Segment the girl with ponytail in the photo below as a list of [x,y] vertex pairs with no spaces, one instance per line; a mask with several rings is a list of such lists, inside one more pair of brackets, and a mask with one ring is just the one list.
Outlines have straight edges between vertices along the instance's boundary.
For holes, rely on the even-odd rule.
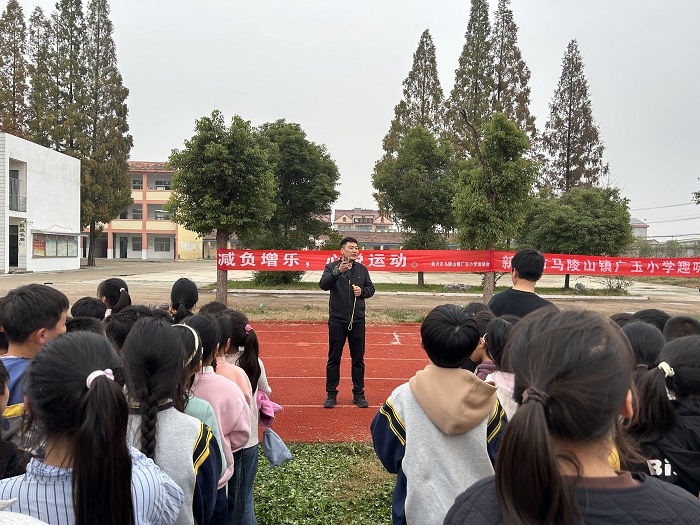
[[123,393],[124,375],[120,360],[112,346],[104,337],[89,332],[77,332],[64,335],[45,345],[29,366],[25,378],[26,405],[28,417],[27,428],[31,428],[29,447],[46,451],[44,455],[31,460],[24,475],[0,481],[0,499],[18,498],[7,510],[26,514],[52,524],[95,525],[173,524],[183,503],[183,493],[176,483],[137,450],[127,445],[127,403]]
[[126,338],[121,353],[127,377],[127,387],[129,403],[128,442],[137,447],[176,482],[184,490],[184,504],[176,522],[181,525],[196,523],[200,525],[210,522],[213,512],[220,467],[218,452],[210,448],[213,442],[210,428],[197,419],[183,413],[187,398],[184,386],[185,349],[177,332],[166,319],[151,317],[138,320]]
[[272,392],[267,380],[263,363],[259,356],[259,344],[256,332],[246,316],[242,312],[231,310],[226,310],[221,313],[228,318],[230,326],[230,348],[234,351],[224,356],[223,360],[229,365],[241,367],[249,379],[252,390],[252,396],[250,401],[251,419],[251,436],[244,448],[234,454],[235,466],[234,476],[229,484],[229,523],[240,523],[244,525],[254,525],[256,521],[254,510],[253,493],[253,486],[258,466],[258,429],[259,413],[257,402],[258,390],[269,396]]
[[179,278],[173,285],[171,292],[171,312],[173,316],[173,323],[180,323],[184,318],[192,314],[198,299],[198,289],[194,282],[186,278]]
[[694,335],[672,340],[665,345],[654,362],[648,366],[640,366],[636,369],[638,385],[639,407],[630,427],[630,433],[636,441],[646,461],[635,464],[634,469],[679,486],[696,496],[700,494],[700,336]]
[[110,278],[101,282],[98,288],[97,295],[107,307],[105,318],[112,314],[120,311],[126,307],[132,304],[129,293],[128,286],[124,280],[117,278]]
[[215,512],[216,523],[226,522],[228,511],[226,487],[234,472],[234,452],[245,446],[251,435],[251,416],[249,407],[240,388],[229,380],[215,373],[214,365],[219,348],[219,326],[211,317],[197,314],[185,318],[182,323],[191,327],[200,334],[203,347],[201,371],[196,374],[191,390],[194,395],[209,402],[214,410],[219,427],[223,451],[226,458],[226,470],[219,480],[218,487],[217,504]]
[[[634,360],[630,346],[619,327],[595,313],[584,311],[556,311],[541,309],[522,320],[513,328],[506,347],[510,366],[515,375],[514,398],[520,406],[506,427],[498,453],[494,478],[483,479],[459,496],[445,519],[445,525],[498,523],[517,524],[552,524],[667,523],[671,515],[676,522],[695,523],[700,519],[700,501],[679,488],[642,474],[615,471],[608,465],[611,448],[610,437],[620,416],[632,417],[632,375]],[[626,451],[623,441],[615,442],[618,450]]]

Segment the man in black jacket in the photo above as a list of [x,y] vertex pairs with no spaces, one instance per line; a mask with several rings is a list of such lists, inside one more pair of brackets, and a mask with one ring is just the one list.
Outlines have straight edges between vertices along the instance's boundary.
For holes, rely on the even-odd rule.
[[330,291],[329,308],[329,348],[326,372],[326,384],[327,398],[324,404],[324,408],[333,408],[337,400],[338,386],[340,379],[340,364],[343,348],[347,338],[352,362],[353,402],[362,409],[369,406],[364,393],[365,310],[365,299],[373,296],[375,292],[367,268],[356,260],[359,253],[357,240],[351,237],[345,237],[340,242],[341,259],[326,265],[319,284],[321,289]]

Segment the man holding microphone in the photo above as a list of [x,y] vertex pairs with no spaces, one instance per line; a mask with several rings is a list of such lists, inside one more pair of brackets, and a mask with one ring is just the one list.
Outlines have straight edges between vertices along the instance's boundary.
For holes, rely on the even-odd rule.
[[349,346],[352,364],[353,403],[362,409],[369,406],[364,394],[365,309],[365,299],[373,296],[375,292],[367,268],[356,260],[359,253],[357,240],[351,237],[344,237],[340,244],[341,259],[326,265],[319,284],[321,289],[330,291],[329,306],[329,348],[326,372],[326,384],[327,398],[324,404],[324,408],[333,408],[337,401],[338,386],[340,379],[340,363],[346,338]]

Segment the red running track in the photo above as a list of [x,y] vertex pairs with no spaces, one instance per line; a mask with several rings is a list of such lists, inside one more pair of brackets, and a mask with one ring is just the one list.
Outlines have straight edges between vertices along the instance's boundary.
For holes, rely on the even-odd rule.
[[337,406],[331,410],[321,407],[326,398],[325,383],[325,370],[328,348],[327,322],[253,322],[260,343],[260,356],[265,366],[269,384],[272,389],[271,399],[285,408],[277,415],[273,428],[285,441],[312,442],[332,442],[371,441],[369,426],[376,412],[393,390],[427,365],[428,359],[420,344],[419,323],[382,326],[367,326],[365,360],[365,392],[371,407],[362,410],[352,404],[352,388],[349,350],[346,343],[341,364],[341,376]]

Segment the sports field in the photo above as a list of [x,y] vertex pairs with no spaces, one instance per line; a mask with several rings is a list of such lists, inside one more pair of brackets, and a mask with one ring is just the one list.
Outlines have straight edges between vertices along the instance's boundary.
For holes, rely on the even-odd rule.
[[260,356],[263,361],[272,391],[271,399],[285,408],[278,414],[273,428],[285,441],[318,442],[370,441],[369,425],[377,410],[395,388],[406,381],[429,362],[420,345],[419,324],[405,324],[367,326],[365,362],[365,388],[370,407],[362,410],[352,404],[352,388],[349,351],[346,344],[341,365],[341,381],[339,386],[338,403],[334,409],[326,409],[321,406],[325,398],[325,370],[328,347],[326,322],[257,322],[253,324],[260,342]]

